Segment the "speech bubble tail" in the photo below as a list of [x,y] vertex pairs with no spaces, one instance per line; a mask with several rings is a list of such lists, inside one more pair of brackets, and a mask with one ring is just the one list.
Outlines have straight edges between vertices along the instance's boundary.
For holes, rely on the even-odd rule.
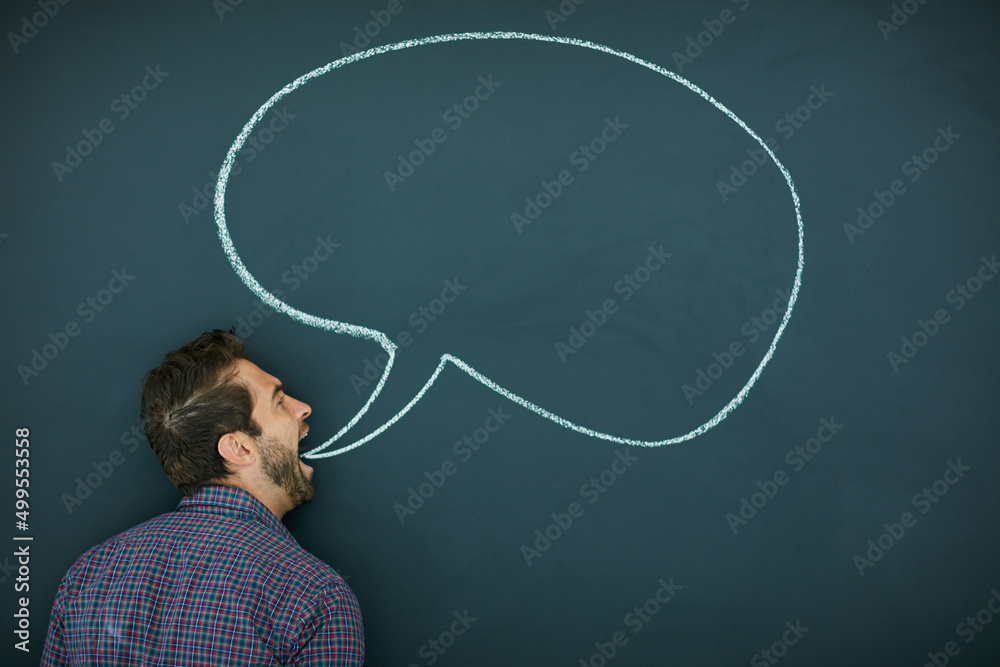
[[396,414],[378,428],[355,442],[330,452],[319,453],[334,442],[356,423],[381,391],[392,365],[394,358],[394,351],[389,353],[389,360],[377,386],[365,407],[356,415],[354,419],[332,438],[318,447],[303,454],[303,458],[324,458],[338,455],[347,452],[368,442],[382,433],[401,418],[420,400],[433,384],[449,360],[455,360],[449,355],[443,355],[433,373],[417,394]]
[[[416,399],[409,404],[388,423],[384,425],[376,432],[359,441],[331,452],[321,453],[355,426],[360,419],[364,416],[381,392],[392,369],[395,358],[396,346],[391,343],[387,345],[381,345],[388,355],[388,360],[381,376],[374,390],[366,402],[350,421],[339,430],[336,434],[320,445],[302,454],[302,458],[323,458],[340,454],[363,444],[375,436],[408,411]],[[418,396],[423,395],[428,383]]]

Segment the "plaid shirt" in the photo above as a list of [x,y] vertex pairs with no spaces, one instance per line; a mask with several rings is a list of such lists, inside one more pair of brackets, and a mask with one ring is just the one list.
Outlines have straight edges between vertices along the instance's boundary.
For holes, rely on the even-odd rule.
[[340,576],[329,566],[302,548],[267,506],[244,490],[211,485],[182,500],[176,509],[126,531],[83,554],[65,576],[57,592],[40,665],[338,665],[362,665],[364,657],[363,625],[356,597]]

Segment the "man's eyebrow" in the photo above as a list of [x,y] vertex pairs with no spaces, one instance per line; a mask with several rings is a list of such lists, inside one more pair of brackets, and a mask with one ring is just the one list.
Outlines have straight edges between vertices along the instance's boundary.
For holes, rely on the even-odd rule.
[[285,387],[284,383],[280,383],[275,386],[272,395],[272,403],[276,399],[279,393],[284,391]]

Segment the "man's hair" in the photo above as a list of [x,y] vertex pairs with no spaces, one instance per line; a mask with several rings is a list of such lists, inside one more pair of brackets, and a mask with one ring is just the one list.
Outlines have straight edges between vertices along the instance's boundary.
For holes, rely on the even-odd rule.
[[241,431],[254,438],[261,437],[261,430],[252,418],[253,397],[248,388],[234,379],[237,372],[237,360],[246,358],[244,346],[232,333],[216,329],[200,336],[186,345],[166,355],[161,365],[147,373],[143,378],[141,412],[143,427],[150,445],[171,482],[186,496],[211,483],[221,481],[231,474],[218,450],[218,442],[223,434]]

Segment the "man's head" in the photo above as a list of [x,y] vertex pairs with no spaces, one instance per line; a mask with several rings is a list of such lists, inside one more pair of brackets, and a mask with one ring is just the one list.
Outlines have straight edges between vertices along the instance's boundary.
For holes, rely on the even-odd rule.
[[298,443],[308,430],[305,420],[311,411],[309,406],[286,395],[282,383],[246,359],[244,347],[233,334],[214,329],[166,356],[160,366],[146,374],[143,383],[141,414],[146,435],[168,477],[183,494],[188,495],[209,484],[221,484],[243,488],[263,502],[279,517],[289,510],[313,499],[315,493],[311,483],[312,469],[298,459]]

